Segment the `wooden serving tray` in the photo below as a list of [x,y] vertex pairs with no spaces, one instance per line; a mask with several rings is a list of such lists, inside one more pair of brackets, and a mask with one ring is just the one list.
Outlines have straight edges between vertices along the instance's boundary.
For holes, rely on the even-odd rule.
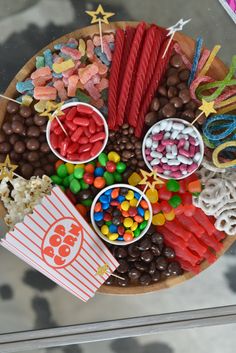
[[[35,68],[35,59],[37,55],[42,55],[43,51],[47,48],[53,49],[55,44],[67,41],[71,37],[77,38],[93,36],[95,34],[99,34],[98,25],[94,25],[79,29],[63,36],[52,42],[41,50],[26,63],[16,75],[6,90],[5,95],[12,98],[17,97],[18,93],[15,88],[17,82],[25,80]],[[147,286],[134,285],[129,287],[108,286],[104,285],[98,290],[101,293],[125,295],[130,294],[139,294],[156,291],[165,288],[169,288],[181,283],[195,276],[195,275],[189,272],[185,272],[183,275],[166,279],[158,283]],[[192,60],[194,54],[195,44],[194,40],[187,36],[177,31],[174,38],[179,44],[181,48],[188,58]],[[223,79],[228,71],[228,69],[220,59],[216,58],[213,62],[209,71],[209,75],[218,80]],[[124,29],[128,25],[133,27],[137,26],[138,22],[126,22],[115,22],[108,25],[103,25],[103,32],[115,32],[116,29],[120,28]],[[224,247],[217,255],[218,258],[224,254],[236,240],[236,236],[233,237],[227,236],[223,242]],[[1,99],[0,104],[0,127],[2,124],[4,119],[7,114],[6,110],[7,100]],[[2,204],[0,202],[0,218],[4,218],[5,210]],[[209,265],[205,260],[201,265],[201,271],[205,270]]]

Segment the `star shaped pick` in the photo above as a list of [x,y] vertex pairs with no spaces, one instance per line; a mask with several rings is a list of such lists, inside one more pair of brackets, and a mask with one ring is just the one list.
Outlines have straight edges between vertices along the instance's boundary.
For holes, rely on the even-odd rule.
[[106,262],[103,266],[99,266],[97,271],[96,274],[97,275],[104,276],[102,275],[106,274],[109,269],[109,267],[107,263]]
[[185,21],[182,19],[180,19],[176,24],[168,28],[166,29],[168,29],[168,33],[167,36],[171,36],[173,34],[178,31],[181,31],[186,24],[192,20],[190,19],[189,19]]
[[156,185],[161,185],[165,183],[161,180],[161,179],[157,177],[156,173],[154,171],[150,172],[147,172],[141,169],[140,168],[141,175],[142,173],[143,179],[138,183],[141,185],[145,185],[151,189],[154,189]]
[[46,116],[51,121],[57,116],[61,116],[65,114],[61,109],[61,108],[64,103],[65,102],[57,103],[49,101],[46,104],[46,109],[42,114],[41,112],[40,116]]
[[101,22],[107,24],[109,24],[108,18],[109,18],[115,15],[115,13],[107,12],[105,12],[101,4],[100,3],[96,11],[85,11],[88,15],[92,17],[91,22],[91,24],[93,24]]
[[0,180],[1,180],[6,177],[7,177],[11,180],[13,179],[14,171],[15,170],[18,168],[18,165],[11,164],[11,162],[9,156],[10,155],[7,155],[5,161],[2,163],[0,163]]
[[214,103],[214,101],[208,102],[206,100],[202,99],[202,104],[199,108],[199,110],[201,110],[206,116],[207,118],[211,113],[215,113],[217,112],[214,108],[215,101]]

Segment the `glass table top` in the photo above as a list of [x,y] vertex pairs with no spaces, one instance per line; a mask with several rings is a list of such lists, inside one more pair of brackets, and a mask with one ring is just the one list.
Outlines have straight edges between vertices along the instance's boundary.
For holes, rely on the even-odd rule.
[[[108,320],[205,308],[236,304],[236,262],[235,257],[236,247],[233,247],[212,266],[198,276],[176,287],[145,295],[117,296],[98,294],[87,303],[82,302],[56,285],[3,248],[0,249],[0,333],[49,328],[75,324]],[[16,73],[28,59],[40,49],[56,38],[81,27],[89,25],[89,20],[84,10],[96,8],[98,1],[58,0],[20,0],[16,1],[0,0],[0,88],[2,93]],[[111,0],[109,1],[100,1],[108,11],[115,12],[114,20],[143,20],[167,27],[175,23],[181,18],[187,19],[192,18],[191,22],[185,28],[183,32],[194,38],[200,35],[204,38],[204,44],[211,49],[216,44],[222,45],[219,57],[228,65],[235,50],[235,24],[224,10],[217,0],[145,0]],[[5,233],[3,222],[0,226],[1,237]]]

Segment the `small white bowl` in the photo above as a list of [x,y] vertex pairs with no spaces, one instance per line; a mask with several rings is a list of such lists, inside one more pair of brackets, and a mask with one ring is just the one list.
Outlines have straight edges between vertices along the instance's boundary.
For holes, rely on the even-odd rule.
[[175,178],[156,172],[157,175],[163,179],[173,179],[180,180],[186,178],[195,172],[199,167],[201,165],[204,154],[204,145],[202,137],[200,133],[195,126],[192,125],[188,122],[182,119],[176,118],[170,118],[168,119],[163,119],[159,121],[150,128],[147,132],[143,140],[142,149],[142,153],[145,163],[149,170],[153,171],[153,167],[149,162],[146,157],[145,151],[146,145],[146,141],[155,126],[159,125],[163,120],[168,121],[172,121],[184,124],[187,127],[192,127],[196,134],[199,144],[201,156],[198,162],[198,167],[194,170],[187,174],[182,176],[182,177]]
[[[52,147],[50,140],[50,135],[51,121],[49,120],[47,124],[46,136],[47,140],[49,146],[52,151],[58,158],[59,159],[72,164],[80,164],[87,163],[97,158],[97,157],[104,149],[107,143],[109,134],[108,126],[106,121],[104,117],[98,109],[89,104],[80,102],[70,102],[63,105],[62,105],[61,109],[62,111],[68,108],[73,107],[78,105],[87,106],[91,108],[100,116],[103,121],[104,125],[104,129],[106,136],[103,145],[102,149],[99,151],[97,155],[89,159],[82,161],[83,160],[77,161],[71,161],[60,155],[60,153]],[[56,112],[55,112],[51,115],[55,115]]]
[[[114,184],[103,189],[97,194],[91,206],[90,212],[90,216],[93,227],[97,234],[105,241],[111,244],[124,246],[129,245],[139,240],[145,235],[151,224],[152,220],[152,207],[150,202],[145,194],[144,194],[137,188],[127,184]],[[142,198],[146,201],[148,205],[148,209],[150,213],[150,217],[147,224],[146,228],[142,231],[138,237],[134,237],[132,241],[128,242],[124,241],[113,240],[115,241],[109,240],[106,236],[101,233],[99,228],[98,228],[94,219],[94,208],[100,196],[104,194],[107,190],[118,188],[120,188],[123,187],[134,191],[138,193],[143,196]]]

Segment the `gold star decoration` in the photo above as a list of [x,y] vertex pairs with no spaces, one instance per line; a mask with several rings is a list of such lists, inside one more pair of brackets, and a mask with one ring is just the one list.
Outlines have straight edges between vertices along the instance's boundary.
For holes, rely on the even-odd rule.
[[98,22],[102,23],[109,24],[108,18],[109,18],[115,15],[115,13],[107,12],[105,12],[101,4],[100,3],[96,11],[85,11],[88,15],[92,17],[91,22],[91,24],[100,23]]
[[102,275],[106,274],[109,269],[109,267],[107,263],[106,262],[103,266],[99,266],[97,271],[96,274],[97,275],[104,276]]
[[156,173],[153,171],[151,172],[147,172],[141,169],[140,168],[141,175],[142,173],[143,179],[138,183],[141,185],[145,185],[151,189],[154,189],[156,185],[161,185],[165,183],[161,180],[161,179],[157,177]]
[[215,113],[217,112],[214,108],[215,101],[207,102],[206,100],[202,99],[202,104],[199,108],[199,110],[201,110],[206,116],[207,118],[211,113]]
[[56,117],[61,116],[65,114],[61,109],[61,108],[64,103],[64,102],[59,103],[48,101],[46,104],[46,109],[42,114],[41,112],[40,116],[46,116],[51,121]]
[[5,161],[2,163],[0,163],[0,180],[7,177],[8,178],[11,180],[13,179],[14,171],[15,170],[18,168],[18,165],[11,164],[11,162],[9,156],[10,155],[7,155]]

